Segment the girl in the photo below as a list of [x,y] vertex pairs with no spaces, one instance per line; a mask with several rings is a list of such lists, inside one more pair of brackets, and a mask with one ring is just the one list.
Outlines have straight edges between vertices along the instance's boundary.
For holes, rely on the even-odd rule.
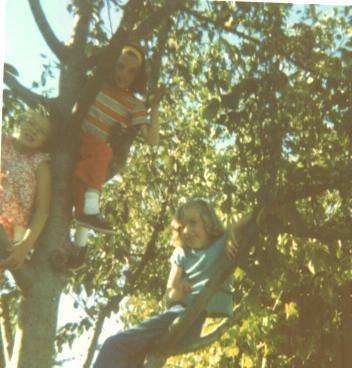
[[[234,230],[230,228],[229,241],[225,241],[225,231],[212,206],[206,201],[202,199],[193,199],[179,207],[171,224],[173,232],[171,241],[176,247],[171,257],[171,267],[166,290],[166,299],[169,306],[167,311],[143,322],[139,325],[111,337],[105,341],[95,363],[94,368],[133,368],[143,367],[145,356],[152,348],[155,343],[165,334],[172,323],[185,309],[185,307],[191,303],[195,296],[201,292],[207,281],[214,272],[214,263],[226,248],[229,255],[234,256],[237,250],[235,245]],[[230,292],[230,286],[232,282],[232,275],[226,281],[222,289],[215,294],[209,303],[207,309],[193,325],[190,331],[187,335],[187,339],[199,336],[202,326],[207,314],[227,315],[231,316],[233,308],[232,296]]]
[[[136,45],[128,44],[123,47],[121,53],[113,66],[82,123],[81,141],[78,159],[74,173],[73,184],[73,193],[77,226],[74,241],[75,247],[71,247],[71,255],[67,267],[77,267],[83,263],[89,228],[106,233],[113,233],[111,226],[99,215],[99,198],[102,187],[107,175],[108,166],[112,156],[112,145],[115,151],[120,151],[120,156],[126,154],[121,147],[126,147],[126,140],[131,144],[138,130],[141,130],[146,143],[152,145],[157,144],[159,139],[158,106],[162,91],[157,92],[151,104],[151,118],[149,122],[144,104],[134,94],[144,92],[146,84],[146,74],[145,69],[146,63],[143,51]],[[123,157],[116,157],[122,161]]]
[[6,231],[14,246],[9,249],[7,257],[0,262],[0,269],[17,268],[21,266],[29,253],[34,247],[39,236],[42,231],[48,216],[50,201],[51,175],[49,161],[49,154],[42,152],[48,142],[51,131],[50,121],[40,113],[33,111],[29,111],[23,115],[18,138],[3,136],[1,151],[1,183],[3,188],[0,192],[0,222]]

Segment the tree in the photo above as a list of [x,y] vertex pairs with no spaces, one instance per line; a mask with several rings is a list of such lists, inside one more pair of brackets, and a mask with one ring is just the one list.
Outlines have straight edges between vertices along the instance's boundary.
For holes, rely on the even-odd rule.
[[[110,1],[110,6],[123,13],[120,25],[111,38],[106,35],[99,20],[104,1],[71,1],[70,9],[77,17],[71,45],[65,45],[58,40],[50,28],[38,0],[29,0],[34,17],[45,39],[61,64],[58,97],[49,99],[25,88],[18,82],[13,68],[5,66],[4,81],[10,89],[5,91],[5,123],[17,114],[19,100],[31,106],[39,102],[48,107],[55,122],[56,139],[52,154],[52,169],[54,178],[53,201],[50,217],[33,260],[14,275],[22,296],[19,305],[18,323],[23,335],[12,355],[18,367],[51,367],[55,356],[54,341],[68,342],[83,330],[92,329],[94,333],[84,367],[90,367],[105,317],[121,309],[121,320],[127,324],[145,316],[151,310],[158,310],[168,268],[164,261],[171,252],[167,247],[167,217],[180,198],[193,194],[209,197],[220,206],[226,221],[235,213],[261,209],[255,219],[263,233],[236,268],[235,299],[243,302],[234,319],[226,322],[216,334],[224,333],[223,338],[214,344],[211,353],[213,366],[231,367],[241,362],[242,366],[322,366],[347,367],[349,351],[343,348],[350,339],[350,251],[351,113],[351,60],[350,7],[335,8],[333,16],[322,16],[317,6],[299,7],[302,15],[292,18],[297,6],[222,2],[154,1],[131,0],[124,5],[118,1]],[[77,131],[81,117],[95,92],[105,64],[117,51],[125,37],[139,40],[146,45],[151,61],[151,94],[159,78],[170,86],[161,110],[163,121],[161,146],[155,150],[136,144],[131,161],[115,179],[107,183],[103,196],[105,213],[116,226],[116,235],[91,237],[90,263],[75,277],[54,270],[48,260],[52,252],[64,245],[70,221],[70,181]],[[94,308],[87,306],[87,318],[56,332],[57,311],[60,294],[69,289],[84,301],[82,291],[95,300]],[[200,352],[186,358],[197,366],[209,366]],[[125,296],[130,296],[130,308],[120,307]]]

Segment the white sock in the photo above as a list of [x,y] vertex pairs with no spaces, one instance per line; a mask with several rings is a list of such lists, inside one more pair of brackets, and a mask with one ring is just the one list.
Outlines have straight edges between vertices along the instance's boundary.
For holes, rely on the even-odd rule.
[[86,192],[85,193],[85,197],[84,202],[83,213],[88,215],[97,214],[99,213],[99,192],[88,191]]
[[74,236],[74,244],[80,247],[85,247],[87,243],[88,239],[88,236],[89,228],[78,225]]

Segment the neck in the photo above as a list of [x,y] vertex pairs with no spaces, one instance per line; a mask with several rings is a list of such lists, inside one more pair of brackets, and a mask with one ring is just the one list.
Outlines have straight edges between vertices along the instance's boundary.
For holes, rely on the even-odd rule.
[[37,150],[30,148],[27,147],[22,144],[17,138],[13,138],[13,146],[16,151],[23,154],[30,155],[36,152]]

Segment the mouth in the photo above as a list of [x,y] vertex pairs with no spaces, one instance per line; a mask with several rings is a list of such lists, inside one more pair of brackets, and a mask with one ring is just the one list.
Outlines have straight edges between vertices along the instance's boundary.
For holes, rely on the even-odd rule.
[[24,135],[25,139],[30,142],[33,142],[34,140],[34,136],[31,134],[27,132],[25,132]]

